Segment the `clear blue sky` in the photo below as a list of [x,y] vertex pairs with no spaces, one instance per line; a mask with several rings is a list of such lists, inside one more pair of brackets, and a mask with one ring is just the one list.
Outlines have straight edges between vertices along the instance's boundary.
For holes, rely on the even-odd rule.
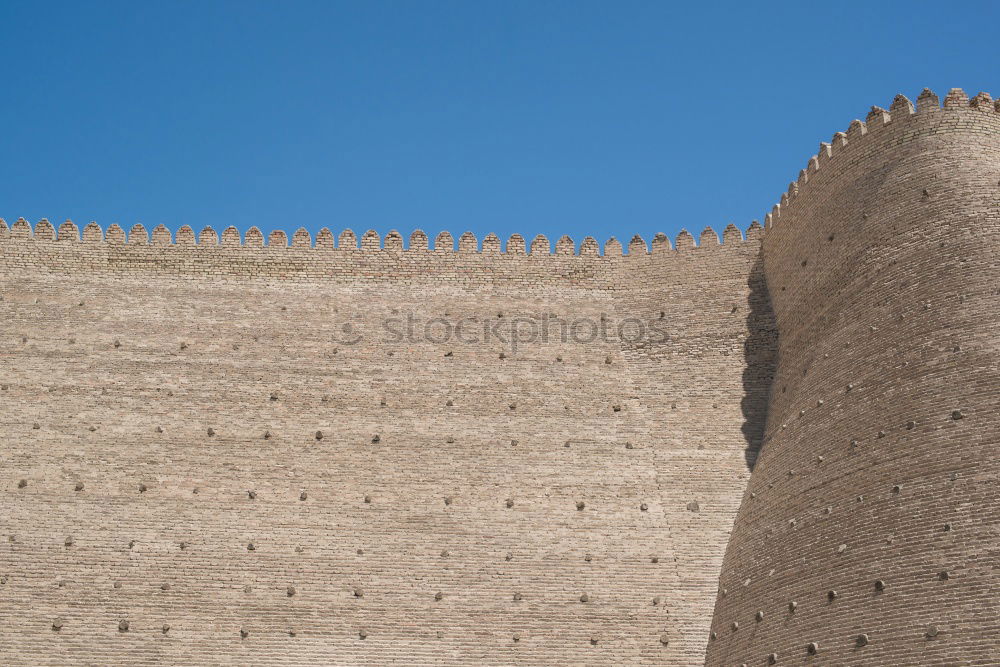
[[798,2],[771,7],[761,3],[566,2],[384,1],[330,2],[0,2],[0,7],[0,153],[0,218],[109,223],[156,224],[274,229],[399,230],[406,238],[412,230],[512,234],[608,238],[692,231],[761,219],[819,146],[875,104],[886,107],[899,91],[913,99],[927,85],[943,96],[949,86],[1000,94],[999,2]]

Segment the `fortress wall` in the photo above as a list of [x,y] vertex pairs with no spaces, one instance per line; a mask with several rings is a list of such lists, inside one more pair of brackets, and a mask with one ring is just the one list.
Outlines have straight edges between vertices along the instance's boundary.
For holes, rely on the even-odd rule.
[[[678,579],[668,596],[671,604],[701,610],[712,607],[723,553],[716,545],[725,544],[759,443],[772,364],[755,354],[758,348],[775,350],[773,320],[756,317],[768,304],[761,304],[753,287],[761,272],[757,263],[760,228],[751,228],[749,240],[742,242],[739,231],[732,227],[726,230],[726,244],[720,246],[717,234],[709,228],[702,233],[699,247],[685,246],[685,234],[678,240],[679,256],[669,263],[648,262],[629,271],[634,281],[618,298],[617,308],[633,317],[640,315],[657,334],[649,339],[622,341],[630,384],[636,396],[632,441],[655,443],[655,468]],[[699,614],[676,615],[671,609],[672,625],[679,629],[691,648],[669,664],[698,664],[703,660],[706,636],[697,636],[703,626]]]
[[1000,110],[982,93],[971,102],[957,89],[940,104],[927,90],[918,100],[916,113],[901,95],[887,112],[877,109],[826,144],[773,214],[762,252],[780,337],[777,374],[771,397],[764,445],[742,504],[725,557],[706,664],[994,665],[999,659],[1000,606],[997,601],[997,527],[1000,523],[1000,397],[1000,314],[996,279],[1000,262]]
[[[598,256],[596,244],[536,242],[530,255],[517,237],[500,254],[496,238],[460,240],[458,251],[418,250],[427,240],[366,237],[352,250],[352,237],[294,235],[292,248],[254,234],[213,233],[154,231],[150,245],[143,230],[86,229],[77,241],[74,228],[16,224],[0,229],[0,312],[3,346],[0,481],[0,653],[9,665],[222,664],[493,665],[690,664],[702,661],[710,617],[707,602],[746,476],[745,355],[760,237],[674,251],[662,244],[623,256],[616,241]],[[607,324],[608,335],[540,338],[518,345],[481,335],[393,338],[382,322],[414,320],[540,322],[545,316]],[[672,337],[659,343],[618,337],[618,323],[659,320],[661,310]]]

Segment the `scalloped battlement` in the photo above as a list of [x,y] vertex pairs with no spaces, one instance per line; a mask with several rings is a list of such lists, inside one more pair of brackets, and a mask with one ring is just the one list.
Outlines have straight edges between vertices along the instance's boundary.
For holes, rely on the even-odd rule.
[[983,91],[971,98],[960,88],[952,88],[942,100],[932,90],[924,89],[913,102],[903,94],[895,95],[887,110],[873,105],[863,121],[858,119],[851,121],[845,131],[834,132],[830,142],[821,142],[816,154],[809,157],[795,180],[791,181],[761,225],[754,221],[743,234],[734,224],[728,224],[720,235],[709,226],[696,237],[683,229],[673,241],[659,233],[649,241],[635,234],[625,247],[612,236],[602,245],[588,236],[578,245],[570,236],[562,236],[554,245],[545,235],[535,235],[529,243],[521,234],[512,234],[505,242],[491,232],[480,242],[472,232],[466,231],[457,239],[447,231],[438,232],[432,244],[424,230],[413,230],[406,242],[399,232],[392,230],[384,238],[373,230],[367,230],[359,239],[351,229],[345,229],[337,237],[325,226],[314,237],[301,226],[289,237],[285,230],[272,230],[266,239],[257,227],[250,227],[243,235],[235,226],[226,227],[221,236],[211,227],[205,227],[196,235],[191,227],[183,225],[173,234],[163,225],[158,225],[150,234],[142,224],[134,224],[127,233],[117,224],[111,224],[105,232],[94,222],[87,224],[81,233],[72,221],[67,220],[56,230],[48,220],[42,219],[33,227],[21,217],[9,226],[0,219],[0,241],[36,240],[91,244],[193,248],[257,249],[324,252],[337,251],[372,253],[454,253],[468,255],[619,257],[665,256],[744,243],[761,243],[765,230],[779,224],[783,213],[809,194],[811,182],[829,168],[861,152],[888,128],[942,113],[968,114],[972,120],[1000,113],[1000,101]]
[[[289,239],[285,230],[272,230],[266,239],[257,227],[250,227],[244,235],[234,226],[226,227],[220,236],[212,226],[206,226],[198,234],[188,225],[180,226],[175,236],[161,223],[150,234],[141,223],[133,224],[127,233],[115,222],[105,231],[95,222],[88,223],[81,238],[76,224],[69,219],[59,226],[58,234],[49,220],[42,219],[33,227],[21,217],[10,227],[0,218],[0,239],[33,239],[39,241],[74,242],[89,245],[99,244],[214,249],[256,249],[287,250],[387,252],[426,252],[471,254],[593,257],[600,255],[598,241],[587,236],[579,246],[570,236],[564,235],[553,245],[545,235],[535,235],[527,251],[524,236],[514,233],[504,244],[496,234],[488,234],[481,243],[470,230],[463,233],[456,244],[452,235],[446,231],[439,232],[430,248],[427,233],[418,229],[411,233],[405,247],[403,236],[393,229],[383,238],[373,230],[366,231],[359,241],[351,229],[344,229],[335,241],[331,231],[324,227],[318,232],[314,241],[309,231],[300,226]],[[720,240],[719,234],[710,226],[701,231],[697,244],[689,232],[681,230],[674,245],[662,232],[655,235],[650,243],[637,234],[631,238],[626,255],[620,243],[612,236],[604,245],[604,257],[657,255],[671,251],[735,245],[759,240],[760,225],[754,220],[744,235],[733,223],[727,225]]]
[[950,89],[941,105],[937,95],[926,87],[919,95],[915,106],[905,95],[899,94],[894,97],[888,110],[873,105],[863,121],[856,119],[851,121],[846,131],[835,133],[830,143],[821,142],[817,154],[808,158],[806,168],[800,171],[797,181],[792,181],[770,213],[765,216],[765,227],[769,228],[779,222],[783,211],[809,192],[808,183],[819,171],[825,169],[843,155],[848,161],[852,154],[864,151],[869,142],[890,127],[898,123],[918,122],[922,117],[943,112],[969,113],[972,118],[977,118],[971,114],[1000,114],[1000,100],[995,102],[990,94],[981,92],[971,99],[961,88]]

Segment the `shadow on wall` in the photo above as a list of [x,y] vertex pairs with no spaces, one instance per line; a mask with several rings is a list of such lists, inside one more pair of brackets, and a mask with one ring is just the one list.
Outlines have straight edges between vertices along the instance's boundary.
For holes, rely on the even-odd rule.
[[749,287],[747,325],[749,333],[744,345],[745,368],[743,374],[743,387],[744,393],[741,405],[744,421],[741,429],[747,444],[745,457],[748,469],[752,470],[760,450],[765,430],[769,395],[774,378],[777,359],[778,335],[769,292],[764,273],[762,257],[758,256],[750,272],[748,283]]

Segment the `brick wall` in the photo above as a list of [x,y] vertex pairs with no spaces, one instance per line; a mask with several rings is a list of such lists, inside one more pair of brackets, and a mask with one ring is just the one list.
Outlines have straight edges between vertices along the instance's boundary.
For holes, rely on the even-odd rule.
[[[631,243],[628,256],[615,241],[599,256],[596,243],[534,240],[530,255],[518,236],[500,253],[498,240],[442,237],[433,251],[419,232],[402,252],[402,238],[344,235],[319,234],[314,248],[304,232],[263,240],[255,230],[226,232],[180,230],[174,244],[166,230],[131,230],[86,228],[81,241],[69,223],[58,233],[46,222],[3,229],[0,315],[4,326],[0,573],[0,651],[10,665],[213,664],[503,665],[694,664],[703,659],[714,591],[730,526],[749,475],[747,454],[764,422],[760,403],[744,406],[748,382],[761,397],[769,377],[756,359],[748,381],[746,339],[774,339],[750,280],[758,274],[759,226],[746,241],[731,227],[723,245],[709,229],[699,248],[686,233],[674,251],[665,238]],[[550,337],[514,345],[483,335],[473,321],[506,328],[550,322]],[[419,328],[435,318],[469,328],[447,339],[439,322],[423,337]],[[382,327],[404,332],[407,314],[416,320],[413,340],[399,340]],[[563,343],[558,327],[576,322],[579,328]]]

